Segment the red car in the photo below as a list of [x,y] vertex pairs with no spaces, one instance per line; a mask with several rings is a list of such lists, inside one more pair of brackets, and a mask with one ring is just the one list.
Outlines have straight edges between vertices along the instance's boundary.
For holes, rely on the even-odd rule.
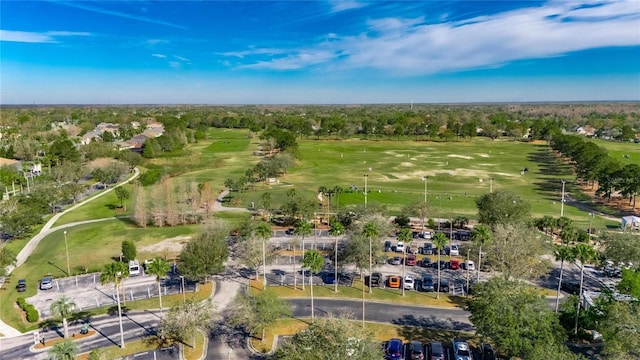
[[450,262],[449,266],[451,270],[456,270],[460,268],[460,261],[456,259],[452,259]]
[[417,263],[417,259],[416,255],[412,254],[409,254],[405,259],[406,263],[404,263],[408,266],[415,266]]

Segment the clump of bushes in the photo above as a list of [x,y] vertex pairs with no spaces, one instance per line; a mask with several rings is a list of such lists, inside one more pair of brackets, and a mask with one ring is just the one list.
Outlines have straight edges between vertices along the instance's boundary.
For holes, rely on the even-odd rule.
[[26,312],[26,315],[27,321],[31,323],[39,321],[39,314],[35,307],[31,304],[27,303],[24,298],[20,297],[16,300],[17,305],[24,311]]

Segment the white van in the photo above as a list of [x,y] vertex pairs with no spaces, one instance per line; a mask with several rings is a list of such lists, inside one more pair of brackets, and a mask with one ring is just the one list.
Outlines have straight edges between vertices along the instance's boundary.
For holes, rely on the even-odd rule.
[[129,276],[136,276],[140,275],[140,265],[138,261],[139,260],[130,260],[129,263],[128,268],[129,266]]

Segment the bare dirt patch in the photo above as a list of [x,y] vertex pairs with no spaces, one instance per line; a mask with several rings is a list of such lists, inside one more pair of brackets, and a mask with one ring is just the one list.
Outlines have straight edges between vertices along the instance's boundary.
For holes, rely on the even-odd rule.
[[183,235],[170,238],[166,239],[157,243],[145,246],[140,247],[139,250],[141,252],[160,252],[167,251],[173,253],[179,253],[182,249],[192,238],[191,236],[187,235]]
[[485,153],[478,153],[475,155],[478,155],[480,157],[486,158],[490,157],[490,155]]
[[491,176],[516,177],[521,177],[520,173],[514,174],[499,172],[491,172],[483,170],[464,168],[458,168],[456,169],[433,169],[424,171],[417,171],[410,173],[390,173],[398,179],[387,179],[388,181],[401,180],[420,178],[424,176],[433,176],[441,174],[446,174],[457,177],[480,178],[487,178]]
[[457,158],[459,158],[469,160],[473,159],[473,157],[463,155],[455,154],[450,154],[446,156],[448,157]]
[[415,166],[413,163],[405,162],[401,162],[398,166],[408,167],[412,167]]

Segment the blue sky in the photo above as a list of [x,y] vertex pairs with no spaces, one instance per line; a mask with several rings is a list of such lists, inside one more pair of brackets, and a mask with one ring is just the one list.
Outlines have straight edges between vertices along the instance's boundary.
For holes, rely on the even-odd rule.
[[640,100],[640,0],[612,1],[607,0],[497,1],[271,1],[1,1],[0,6],[0,104],[246,104],[482,102],[628,100]]

